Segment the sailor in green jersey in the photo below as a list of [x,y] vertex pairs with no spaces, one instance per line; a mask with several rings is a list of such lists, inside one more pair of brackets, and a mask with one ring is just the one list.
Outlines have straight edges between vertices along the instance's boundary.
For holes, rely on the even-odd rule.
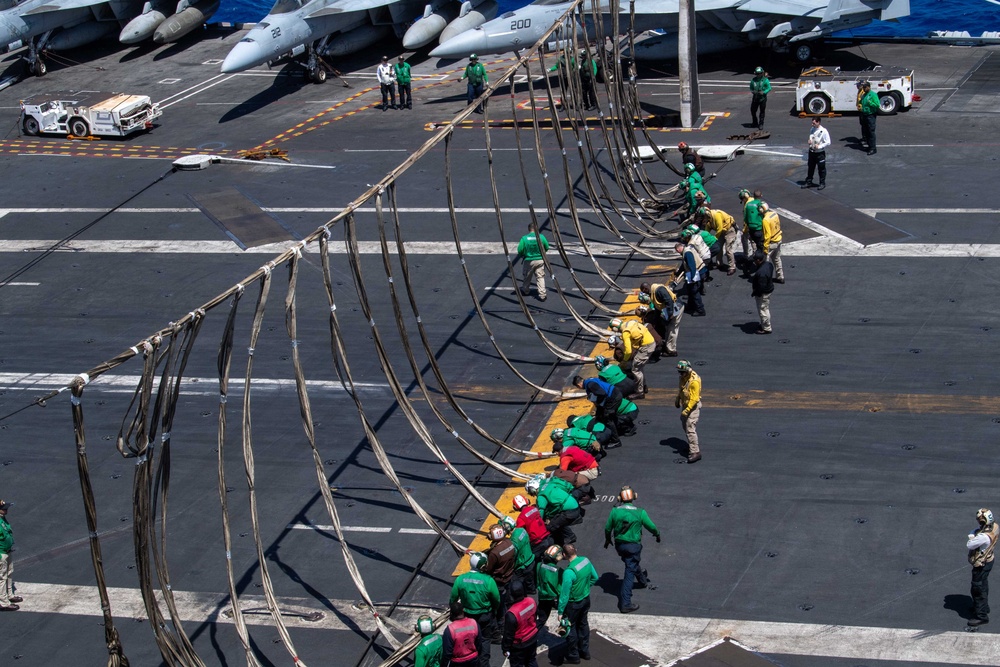
[[[747,257],[751,257],[754,253],[750,252],[750,242],[753,241],[754,251],[763,250],[763,219],[757,208],[762,194],[759,190],[752,193],[745,188],[739,191],[739,197],[743,207],[743,238],[742,242],[744,253]],[[747,273],[748,268],[745,264],[745,273]]]
[[[483,65],[479,63],[478,55],[472,53],[469,58],[470,62],[465,69],[461,79],[468,79],[467,90],[467,104],[471,105],[473,101],[479,98],[482,94],[486,83],[488,83],[488,75]],[[483,112],[482,104],[473,111],[481,115]]]
[[862,121],[866,130],[864,140],[868,147],[867,155],[872,155],[877,153],[876,131],[876,125],[877,115],[881,108],[881,104],[876,92],[871,89],[871,83],[867,81],[862,84],[862,94],[860,100],[860,109]]
[[12,528],[6,517],[12,504],[0,499],[0,611],[16,611],[20,608],[17,603],[22,602],[21,596],[15,594],[12,573],[13,568],[11,554],[14,544],[14,540]]
[[661,539],[659,530],[649,517],[645,510],[637,507],[634,503],[637,494],[629,486],[623,486],[618,498],[622,504],[612,509],[605,526],[605,550],[613,543],[625,566],[625,571],[619,595],[619,610],[623,613],[629,613],[638,609],[640,605],[631,603],[633,586],[644,588],[648,586],[649,581],[645,570],[640,567],[642,547],[641,540],[643,527],[653,534],[659,544]]
[[414,667],[442,667],[442,637],[434,633],[433,619],[427,615],[423,615],[418,618],[415,629],[422,637],[415,650],[414,657]]
[[638,406],[632,401],[628,399],[623,399],[618,407],[615,418],[616,420],[616,427],[620,435],[628,437],[637,434],[637,429],[634,423],[638,416]]
[[605,356],[597,356],[595,359],[595,366],[598,371],[598,377],[602,380],[616,387],[621,391],[623,396],[629,396],[636,393],[636,381],[629,378],[619,365],[612,362]]
[[485,654],[485,664],[489,664],[490,643],[493,638],[499,638],[500,632],[495,620],[496,612],[500,607],[501,601],[498,587],[493,577],[483,572],[487,562],[487,555],[481,552],[472,552],[469,556],[471,570],[457,577],[452,588],[449,604],[460,600],[467,617],[476,620],[479,627],[479,653],[481,657]]
[[546,479],[542,475],[542,479],[532,478],[525,487],[529,494],[537,495],[536,504],[555,542],[563,546],[576,541],[576,537],[570,526],[582,516],[578,501],[572,496],[573,485],[557,478]]
[[550,434],[551,440],[561,442],[564,447],[576,446],[590,454],[596,458],[601,458],[605,455],[599,442],[594,434],[584,429],[572,427],[567,429],[554,429]]
[[522,527],[518,527],[514,518],[505,515],[500,522],[516,551],[514,578],[520,580],[524,585],[526,594],[532,595],[536,593],[535,574],[535,557],[531,547],[530,538],[526,530]]
[[559,620],[569,620],[570,628],[566,638],[567,647],[565,661],[571,663],[590,659],[589,643],[590,631],[588,615],[591,603],[590,598],[590,588],[598,579],[598,574],[587,557],[579,556],[573,543],[563,547],[569,563],[563,574],[558,605]]
[[600,445],[602,450],[606,450],[613,439],[613,435],[609,429],[602,423],[596,420],[591,414],[578,415],[570,415],[567,420],[567,428],[578,428],[592,433]]
[[538,596],[538,609],[536,618],[539,629],[545,626],[552,610],[557,606],[560,590],[562,574],[568,564],[563,558],[563,549],[558,545],[552,545],[547,548],[541,561],[537,564],[535,572]]
[[684,164],[685,173],[685,177],[689,184],[694,185],[704,190],[704,184],[702,176],[696,170],[696,166],[692,163],[689,162]]
[[[750,90],[752,94],[752,99],[750,108],[752,119],[752,127],[759,128],[763,128],[766,112],[767,96],[771,90],[771,85],[768,77],[762,67],[757,67],[754,72],[754,76],[749,85]],[[759,112],[759,123],[758,120],[758,110]]]
[[595,88],[598,72],[597,60],[587,50],[581,50],[580,55],[580,60],[581,64],[580,71],[581,85],[585,110],[597,109],[598,101]]
[[394,66],[394,70],[399,96],[399,109],[412,109],[411,86],[412,77],[410,64],[406,62],[403,54],[399,54],[398,61]]
[[537,296],[540,301],[545,301],[547,297],[545,278],[545,267],[543,255],[549,248],[549,244],[545,236],[540,233],[536,234],[533,224],[529,222],[528,231],[519,241],[517,248],[517,253],[522,262],[522,282],[520,288],[521,296],[526,296],[530,293],[529,284],[533,278],[537,291]]

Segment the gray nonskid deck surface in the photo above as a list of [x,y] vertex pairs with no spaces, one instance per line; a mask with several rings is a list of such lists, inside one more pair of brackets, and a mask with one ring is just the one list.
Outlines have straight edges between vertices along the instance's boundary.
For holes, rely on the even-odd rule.
[[[955,89],[990,95],[992,50],[869,44],[862,51],[872,63],[914,66],[923,101],[911,111],[879,119],[877,157],[851,148],[859,126],[854,115],[825,121],[833,136],[827,189],[800,191],[807,121],[791,115],[791,88],[778,86],[768,110],[769,140],[718,170],[707,190],[731,214],[740,187],[765,187],[765,199],[821,227],[789,234],[785,262],[788,279],[772,299],[775,336],[748,335],[756,316],[747,281],[718,274],[705,299],[709,317],[683,319],[679,346],[704,377],[706,396],[701,426],[705,459],[694,467],[677,463],[685,446],[672,399],[677,376],[669,359],[648,367],[651,396],[641,404],[641,432],[609,455],[596,486],[603,499],[588,510],[578,545],[603,575],[594,590],[592,626],[663,664],[731,635],[781,665],[892,667],[905,664],[996,664],[987,627],[966,635],[969,574],[962,545],[978,507],[995,505],[996,376],[990,362],[1000,324],[988,306],[995,291],[995,256],[944,256],[949,246],[996,242],[996,196],[982,184],[995,182],[997,116],[957,108]],[[414,85],[414,111],[376,111],[377,89],[340,104],[374,84],[372,58],[338,64],[352,86],[306,84],[293,66],[221,78],[214,63],[240,36],[235,33],[135,57],[127,51],[94,53],[106,71],[66,67],[0,92],[0,107],[14,125],[17,98],[61,88],[120,89],[171,103],[155,131],[123,141],[82,144],[7,136],[0,146],[6,188],[0,198],[0,243],[58,241],[93,223],[86,232],[0,289],[0,416],[12,412],[59,383],[33,374],[71,375],[121,351],[260,268],[269,255],[244,252],[192,203],[238,191],[292,233],[305,236],[397,165],[465,104],[462,84]],[[254,366],[253,431],[263,544],[297,649],[307,664],[377,664],[387,645],[365,652],[373,626],[362,611],[320,498],[293,387],[284,315],[286,271],[277,269]],[[99,664],[106,655],[77,479],[69,406],[65,395],[2,421],[0,497],[17,502],[9,517],[17,534],[16,574],[26,599],[20,612],[6,615],[0,655],[34,664]],[[406,624],[422,609],[444,607],[458,557],[414,516],[380,470],[331,362],[327,307],[317,253],[307,252],[298,278],[299,344],[311,390],[317,441],[353,554],[373,600]],[[498,358],[472,309],[445,209],[444,151],[440,146],[401,178],[397,195],[405,241],[439,243],[409,257],[420,316],[451,388],[476,423],[526,449],[544,429],[555,403],[537,399]],[[208,664],[239,663],[241,650],[231,623],[219,621],[226,589],[216,473],[217,345],[225,316],[214,311],[200,334],[174,427],[168,551],[173,587],[190,611],[184,626]],[[137,593],[131,533],[132,460],[120,457],[113,445],[139,364],[132,362],[86,390],[88,447],[113,610],[131,664],[160,664]],[[488,518],[419,441],[388,393],[344,254],[332,258],[338,309],[360,398],[405,486],[440,521],[465,545]],[[456,131],[452,156],[461,238],[475,249],[465,263],[499,343],[527,377],[556,388],[581,369],[553,362],[519,312],[500,256],[480,125]],[[265,611],[252,541],[239,439],[239,409],[255,286],[243,297],[230,393],[226,492],[233,515],[233,564],[255,646],[271,665],[288,660]],[[664,532],[663,545],[648,539],[642,560],[658,588],[636,592],[639,615],[618,616],[615,595],[623,566],[613,552],[601,549],[610,496],[627,482]],[[434,418],[416,387],[399,340],[379,254],[366,253],[361,263],[376,323],[409,396],[452,462],[471,479],[483,469]],[[703,108],[731,112],[702,132],[656,132],[657,143],[720,144],[745,129],[749,70],[713,62],[701,79],[732,81],[703,100]],[[170,174],[170,159],[194,151],[229,155],[268,142],[312,169],[257,163]],[[513,130],[492,131],[501,201],[525,207]],[[542,329],[579,353],[591,351],[553,292],[544,305],[528,299]],[[601,257],[602,267],[629,288],[665,266],[616,253]],[[838,233],[862,245],[944,244],[895,257],[857,256],[825,241]],[[678,101],[659,73],[645,71],[639,91],[652,104],[673,111]],[[567,208],[557,144],[549,130],[542,146],[558,207]],[[573,255],[580,282],[601,296],[605,285],[584,256]],[[0,247],[3,278],[39,255]],[[436,391],[404,296],[404,318],[426,381]],[[506,240],[517,241],[529,220],[524,211],[504,213]],[[615,243],[588,209],[580,220],[592,242]],[[529,185],[536,207],[544,201],[539,166],[528,152]],[[437,394],[434,398],[460,433],[492,454]],[[489,472],[478,483],[486,498],[497,499],[507,483]],[[359,239],[378,241],[375,215],[358,213]],[[852,649],[851,627],[874,643],[868,654]],[[793,80],[794,68],[770,62],[777,83]],[[511,118],[502,94],[489,107],[495,120]],[[416,76],[440,75],[433,62],[417,57]],[[662,189],[676,181],[667,169],[649,168]],[[567,298],[585,315],[590,306],[573,290]],[[569,245],[578,242],[567,219],[558,219]],[[857,64],[859,48],[830,54]],[[342,246],[343,226],[337,225],[330,244]],[[580,171],[571,140],[570,168]]]

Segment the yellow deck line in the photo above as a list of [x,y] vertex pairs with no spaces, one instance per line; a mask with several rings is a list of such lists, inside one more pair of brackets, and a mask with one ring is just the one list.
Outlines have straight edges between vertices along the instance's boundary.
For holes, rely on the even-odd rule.
[[[592,406],[586,398],[564,400],[556,404],[548,420],[531,447],[532,452],[550,453],[552,442],[548,433],[554,428],[565,428],[569,415],[589,414]],[[500,511],[514,515],[512,503],[513,497],[518,494],[524,494],[524,485],[512,482],[503,492],[495,505]],[[554,468],[557,464],[556,459],[528,459],[517,468],[518,472],[529,476]],[[491,514],[483,524],[469,546],[468,551],[484,551],[490,547],[488,528],[498,521]],[[469,560],[463,556],[451,575],[456,576],[469,571]],[[635,293],[631,293],[626,298],[621,310],[631,310],[639,303]],[[606,352],[608,348],[603,341],[596,345],[588,356],[595,356]],[[583,370],[579,373],[585,377],[592,374]]]

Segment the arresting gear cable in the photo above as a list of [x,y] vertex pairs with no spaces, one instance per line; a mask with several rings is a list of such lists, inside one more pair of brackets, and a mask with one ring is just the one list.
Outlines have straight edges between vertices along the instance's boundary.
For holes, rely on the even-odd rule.
[[[397,200],[397,183],[406,171],[443,143],[449,215],[458,258],[477,315],[500,359],[526,386],[555,398],[578,398],[582,394],[549,388],[532,381],[506,357],[483,309],[464,256],[454,198],[451,153],[454,128],[472,113],[472,104],[407,159],[321,227],[230,288],[116,356],[77,376],[69,386],[35,401],[40,404],[66,390],[70,390],[79,475],[111,667],[128,667],[110,604],[98,531],[98,514],[88,467],[83,400],[86,388],[94,379],[141,356],[141,375],[123,415],[115,445],[122,456],[136,460],[132,489],[134,554],[144,607],[164,663],[181,667],[204,667],[178,613],[168,560],[173,431],[186,371],[203,325],[215,308],[228,304],[217,356],[219,403],[216,431],[218,488],[223,529],[219,552],[225,563],[231,616],[248,665],[262,665],[242,609],[233,563],[232,516],[225,465],[230,435],[228,401],[240,306],[247,288],[258,288],[247,343],[239,434],[256,563],[271,620],[294,665],[305,665],[291,637],[272,580],[263,539],[254,453],[253,402],[254,351],[264,340],[264,323],[275,271],[283,267],[288,271],[284,316],[301,422],[313,460],[317,484],[349,574],[377,630],[395,649],[396,659],[415,644],[413,636],[403,642],[392,635],[398,624],[381,616],[370,596],[341,523],[320,448],[301,352],[297,298],[303,249],[318,245],[327,304],[332,369],[355,405],[360,426],[381,470],[412,511],[459,555],[466,548],[449,535],[401,483],[359,393],[337,310],[330,252],[331,228],[343,221],[348,265],[363,315],[369,321],[374,349],[393,397],[418,438],[477,502],[498,518],[502,513],[457,470],[408,395],[402,377],[392,363],[385,330],[376,326],[371,295],[361,265],[355,211],[374,199],[383,267],[397,333],[416,385],[436,419],[472,457],[512,480],[525,480],[515,469],[479,452],[446,416],[424,379],[400,301],[400,283],[393,270],[393,253],[402,268],[402,287],[415,320],[425,360],[448,406],[480,437],[511,455],[515,462],[545,457],[495,437],[466,412],[437,361],[411,279]],[[611,77],[603,48],[597,50],[607,73],[605,89],[615,105],[609,115],[599,112],[599,124],[613,167],[604,168],[590,139],[587,119],[568,114],[583,172],[583,195],[590,200],[604,230],[632,252],[653,259],[667,258],[645,251],[627,237],[663,238],[645,212],[635,208],[641,194],[632,187],[637,182],[649,195],[651,182],[641,166],[618,160],[622,146],[635,145],[634,133],[623,111],[630,105],[622,75]],[[566,249],[573,233],[604,284],[619,294],[627,291],[600,266],[600,253],[591,248],[577,209],[575,184],[551,87],[546,77],[546,92],[561,154],[562,179],[569,201],[571,229],[560,229],[531,86],[534,150],[542,173],[545,201],[559,260],[586,302],[601,313],[619,313],[583,286]],[[535,318],[521,296],[506,241],[507,265],[524,318],[556,360],[577,363],[591,359],[556,344]],[[566,309],[585,335],[602,338],[607,332],[577,312],[557,276],[561,269],[545,258],[545,266]],[[505,238],[488,122],[485,138],[494,206],[501,239]],[[518,128],[519,163],[533,229],[538,233],[541,220],[532,202],[521,136]],[[523,67],[531,81],[530,53],[522,54],[478,102],[482,102],[502,82],[512,84],[515,73]],[[610,171],[636,223],[619,212],[604,177]],[[582,110],[582,90],[574,76],[562,84]],[[389,246],[386,202],[395,241],[395,252]],[[556,26],[538,42],[544,45]],[[443,624],[447,613],[434,620]],[[579,11],[579,1],[569,11]],[[631,95],[636,100],[633,77]]]

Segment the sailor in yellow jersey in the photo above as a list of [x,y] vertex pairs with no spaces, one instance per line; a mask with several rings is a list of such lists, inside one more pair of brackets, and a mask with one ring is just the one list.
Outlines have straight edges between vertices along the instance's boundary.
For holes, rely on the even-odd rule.
[[689,447],[687,461],[690,465],[702,459],[696,427],[700,417],[701,403],[701,378],[692,368],[690,363],[684,359],[677,362],[677,368],[679,375],[679,391],[675,403],[676,407],[682,410],[681,415],[681,421],[685,431]]
[[759,202],[758,207],[762,217],[764,239],[763,248],[765,254],[774,267],[774,282],[781,284],[785,283],[780,251],[782,239],[782,234],[779,217],[775,211],[771,210],[767,202]]

